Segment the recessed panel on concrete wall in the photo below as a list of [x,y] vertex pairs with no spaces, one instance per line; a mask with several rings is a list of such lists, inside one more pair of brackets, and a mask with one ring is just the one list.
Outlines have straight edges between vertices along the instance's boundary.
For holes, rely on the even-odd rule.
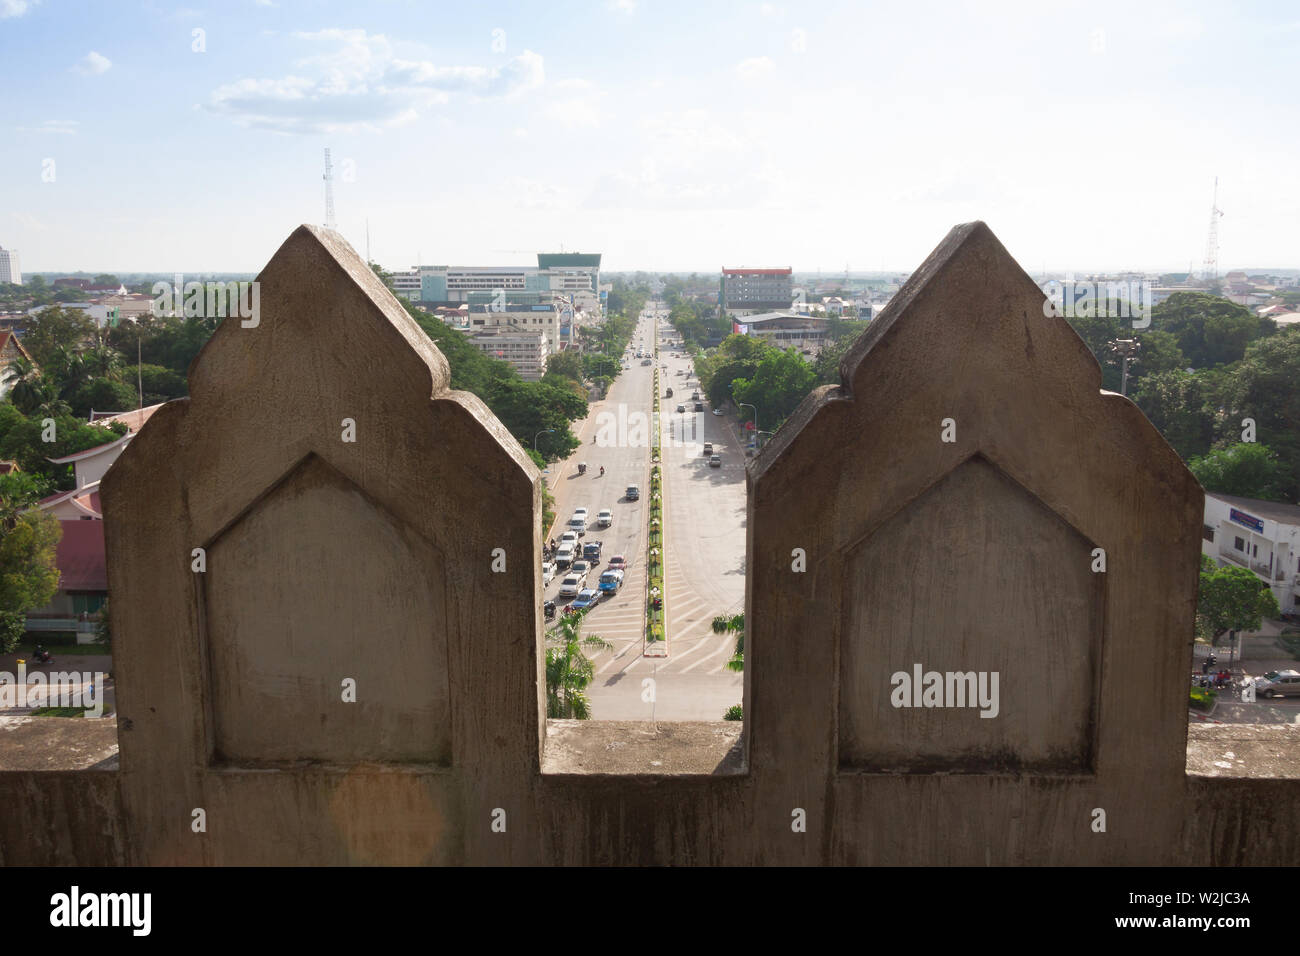
[[251,764],[306,760],[345,763],[365,761],[447,764],[451,757],[443,562],[431,543],[413,533],[331,466],[312,454],[211,542],[204,575],[205,645],[209,663],[215,763]]
[[1094,711],[1102,636],[1102,575],[1092,572],[1092,544],[986,459],[975,455],[876,528],[846,554],[839,704],[840,768],[885,772],[1091,772],[1094,744]]

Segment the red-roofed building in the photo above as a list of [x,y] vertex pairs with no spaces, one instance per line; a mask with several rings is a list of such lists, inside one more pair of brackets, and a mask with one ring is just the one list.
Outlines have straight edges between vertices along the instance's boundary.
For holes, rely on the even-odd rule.
[[29,632],[46,633],[52,632],[75,633],[79,644],[93,642],[97,623],[96,615],[107,599],[106,555],[102,520],[65,520],[60,522],[62,534],[57,550],[56,561],[60,574],[59,592],[50,605],[28,613],[26,625]]

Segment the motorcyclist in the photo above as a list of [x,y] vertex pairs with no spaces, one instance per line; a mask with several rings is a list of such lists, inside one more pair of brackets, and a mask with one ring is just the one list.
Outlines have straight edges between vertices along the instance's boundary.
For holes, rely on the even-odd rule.
[[599,475],[603,477],[605,470],[603,466],[601,466],[599,470]]

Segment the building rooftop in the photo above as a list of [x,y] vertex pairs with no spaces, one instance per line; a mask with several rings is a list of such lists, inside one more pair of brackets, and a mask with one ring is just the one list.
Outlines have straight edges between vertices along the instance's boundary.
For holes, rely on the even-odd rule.
[[1288,504],[1207,492],[1207,498],[1211,497],[1261,517],[1281,523],[1300,525],[1300,506]]

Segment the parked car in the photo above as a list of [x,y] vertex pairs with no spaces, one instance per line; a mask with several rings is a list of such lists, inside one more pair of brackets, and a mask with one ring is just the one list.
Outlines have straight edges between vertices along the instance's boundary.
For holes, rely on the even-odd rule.
[[559,595],[563,597],[576,597],[581,590],[585,587],[586,581],[586,573],[581,574],[569,573],[563,580],[559,589]]
[[625,495],[628,500],[639,500],[639,488],[637,484],[633,484],[628,486],[625,492]]
[[703,454],[707,456],[713,456],[713,444],[710,442],[705,442],[703,446]]
[[574,613],[594,607],[599,602],[601,595],[601,591],[594,589],[583,589],[578,594],[575,600],[569,605],[568,610]]
[[608,527],[612,525],[612,511],[609,509],[603,509],[598,513],[597,520],[598,527]]
[[709,467],[721,468],[721,459],[720,455],[714,454],[709,460]]
[[717,416],[721,416],[724,414],[722,410],[715,408],[712,413],[713,415]]
[[611,593],[615,593],[619,590],[624,579],[624,571],[617,569],[606,570],[600,577],[598,587],[601,592]]
[[1272,670],[1255,679],[1254,683],[1257,696],[1267,698],[1294,696],[1300,696],[1300,672],[1293,670],[1276,671]]
[[626,566],[626,562],[624,556],[620,554],[610,557],[608,564],[608,570],[625,570]]
[[542,568],[543,586],[548,585],[554,577],[556,572],[556,562],[553,560],[543,561]]

